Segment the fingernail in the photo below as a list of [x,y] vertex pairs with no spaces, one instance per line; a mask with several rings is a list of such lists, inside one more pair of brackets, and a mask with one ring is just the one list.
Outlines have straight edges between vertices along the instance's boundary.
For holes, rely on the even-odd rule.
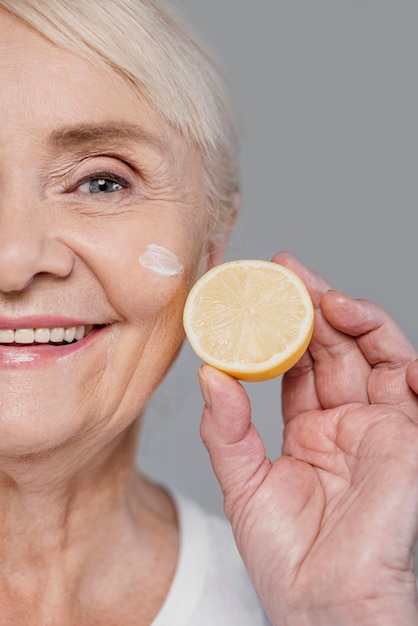
[[346,293],[336,289],[333,289],[333,288],[328,290],[328,293],[332,292],[337,295],[336,296],[339,302],[341,302],[345,301],[350,298],[349,297]]
[[211,400],[208,385],[205,377],[203,371],[203,366],[200,366],[198,373],[201,390],[203,398],[205,402],[206,407],[209,408],[211,407]]

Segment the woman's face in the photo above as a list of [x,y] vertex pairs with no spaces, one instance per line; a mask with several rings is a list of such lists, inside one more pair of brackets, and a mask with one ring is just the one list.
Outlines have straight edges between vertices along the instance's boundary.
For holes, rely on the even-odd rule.
[[[112,436],[139,414],[174,358],[183,340],[182,311],[186,292],[202,267],[206,224],[202,164],[199,153],[187,146],[124,81],[57,47],[15,19],[0,11],[0,451],[20,454],[45,450],[72,440]],[[75,327],[80,335],[86,336],[71,343]]]

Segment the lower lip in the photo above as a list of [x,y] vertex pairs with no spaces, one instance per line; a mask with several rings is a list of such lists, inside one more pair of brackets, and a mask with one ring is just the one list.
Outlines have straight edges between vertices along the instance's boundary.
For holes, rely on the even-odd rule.
[[104,333],[108,327],[103,327],[94,330],[81,340],[73,343],[59,345],[49,344],[16,344],[10,345],[4,344],[0,344],[0,369],[4,369],[52,365],[58,361],[69,358],[89,347]]

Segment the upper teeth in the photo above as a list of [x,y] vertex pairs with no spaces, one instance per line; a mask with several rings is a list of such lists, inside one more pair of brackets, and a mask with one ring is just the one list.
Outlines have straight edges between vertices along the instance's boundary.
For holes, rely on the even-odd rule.
[[86,326],[67,327],[40,328],[4,329],[0,329],[0,343],[14,343],[25,344],[54,342],[52,343],[69,342],[82,339],[86,333]]

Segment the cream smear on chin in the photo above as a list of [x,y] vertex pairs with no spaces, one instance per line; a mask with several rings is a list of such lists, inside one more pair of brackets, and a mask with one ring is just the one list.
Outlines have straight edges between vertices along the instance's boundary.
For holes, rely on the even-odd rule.
[[175,254],[163,246],[155,244],[149,244],[144,254],[138,257],[138,261],[141,266],[152,271],[159,276],[166,277],[176,276],[183,273],[184,268]]

